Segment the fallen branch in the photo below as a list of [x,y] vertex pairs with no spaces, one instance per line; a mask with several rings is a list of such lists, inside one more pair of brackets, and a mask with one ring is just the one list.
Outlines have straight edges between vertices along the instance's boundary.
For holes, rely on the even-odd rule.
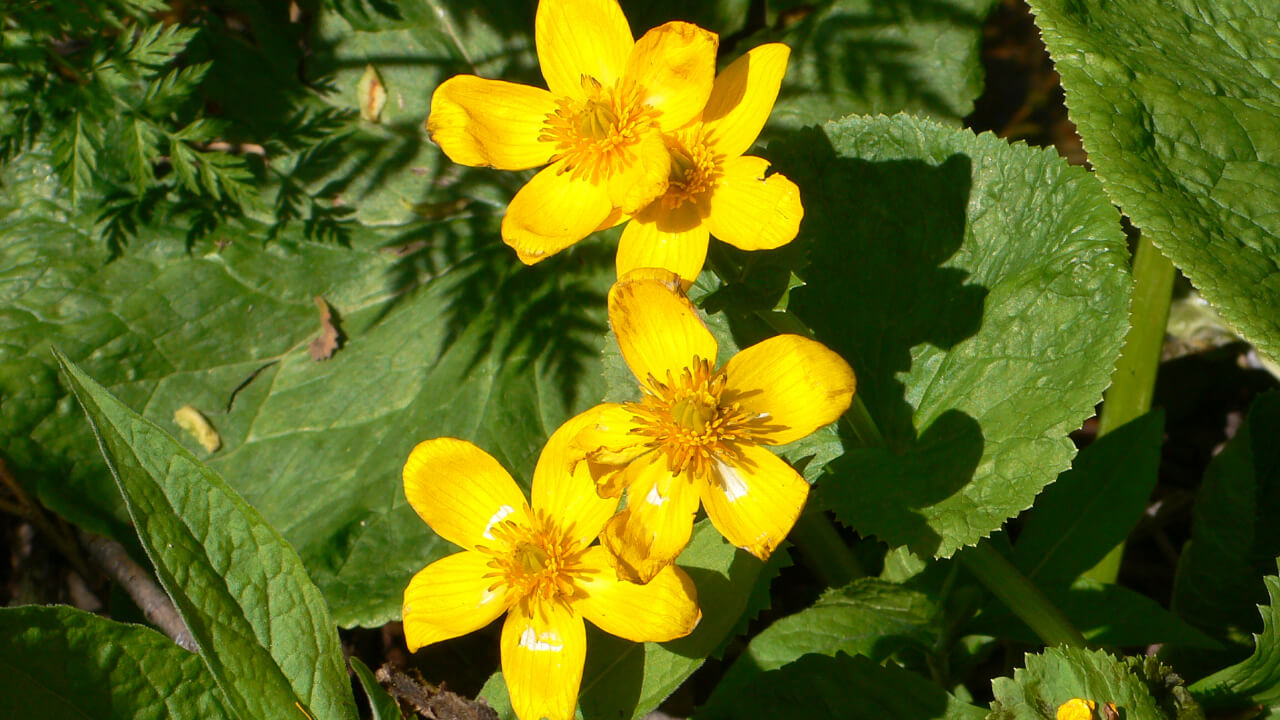
[[168,636],[178,645],[191,652],[196,652],[198,648],[193,637],[168,596],[160,586],[152,580],[146,570],[136,563],[121,544],[108,538],[81,530],[80,538],[94,564],[121,585],[143,613],[145,618]]
[[442,683],[439,687],[418,681],[386,663],[375,672],[375,679],[397,700],[408,703],[420,714],[429,720],[498,720],[497,712],[482,700],[470,700],[447,690]]

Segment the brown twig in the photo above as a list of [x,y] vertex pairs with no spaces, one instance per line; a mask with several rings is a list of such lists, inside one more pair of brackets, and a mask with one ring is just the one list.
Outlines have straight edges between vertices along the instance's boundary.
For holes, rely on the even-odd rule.
[[386,663],[375,672],[375,679],[396,699],[409,704],[420,714],[429,720],[498,720],[497,712],[482,700],[470,700],[447,690],[443,684],[439,687],[418,681]]
[[26,491],[11,472],[4,460],[0,458],[0,482],[13,496],[17,503],[3,501],[3,510],[25,519],[44,535],[67,560],[82,578],[87,579],[91,577],[88,565],[66,526],[47,516],[41,507]]
[[160,586],[151,579],[146,571],[131,558],[125,548],[114,540],[81,530],[80,537],[94,563],[123,587],[143,613],[147,620],[159,628],[180,646],[192,652],[199,650],[193,637],[168,596]]

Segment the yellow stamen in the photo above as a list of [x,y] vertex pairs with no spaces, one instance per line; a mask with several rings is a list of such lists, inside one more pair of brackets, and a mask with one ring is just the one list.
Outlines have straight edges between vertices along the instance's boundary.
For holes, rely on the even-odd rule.
[[685,202],[698,202],[700,196],[713,188],[720,174],[719,164],[700,130],[695,129],[664,136],[671,159],[668,189],[661,199],[664,209],[676,209]]
[[581,80],[585,99],[559,98],[557,111],[547,115],[540,139],[554,143],[556,152],[551,161],[565,160],[563,170],[575,178],[584,178],[594,183],[600,183],[611,174],[619,173],[634,162],[633,148],[647,132],[654,131],[658,112],[640,101],[640,90],[632,82],[606,89],[594,78],[584,75]]
[[497,542],[493,548],[481,547],[476,549],[493,556],[488,565],[497,572],[485,575],[499,578],[489,590],[505,585],[521,598],[535,598],[566,603],[575,596],[575,579],[584,574],[580,559],[586,550],[552,519],[541,511],[528,521],[524,518],[505,520],[490,528]]

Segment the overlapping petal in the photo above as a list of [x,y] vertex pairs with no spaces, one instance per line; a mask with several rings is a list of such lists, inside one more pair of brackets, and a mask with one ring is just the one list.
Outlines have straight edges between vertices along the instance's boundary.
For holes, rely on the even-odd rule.
[[432,139],[453,162],[473,167],[488,166],[506,170],[522,170],[547,164],[555,151],[554,145],[538,138],[543,131],[545,117],[556,109],[555,97],[548,91],[524,85],[460,74],[447,80],[433,92],[427,130]]
[[719,239],[743,250],[772,249],[788,243],[796,236],[803,213],[799,190],[795,183],[779,173],[768,174],[769,161],[751,155],[724,160],[721,166],[721,176],[711,201],[707,222],[710,233]]
[[633,146],[628,149],[629,160],[609,175],[606,185],[610,203],[624,214],[630,215],[643,208],[666,191],[670,170],[670,155],[660,133],[656,129],[644,133]]
[[642,583],[649,582],[662,568],[671,564],[688,543],[699,502],[698,491],[687,474],[673,475],[667,468],[665,456],[659,453],[649,453],[632,462],[625,472],[630,476],[627,508],[609,521],[600,540],[614,557],[618,578]]
[[695,118],[703,109],[711,93],[715,77],[715,61],[718,45],[718,35],[692,24],[683,22],[669,22],[649,31],[637,41],[629,56],[624,76],[642,90],[641,101],[660,111],[659,123],[664,130],[673,130]]
[[489,590],[495,583],[488,556],[474,551],[463,551],[445,557],[427,566],[412,578],[404,593],[403,620],[406,643],[410,652],[427,645],[469,633],[486,626],[506,611],[513,599],[500,589]]
[[780,445],[795,441],[838,419],[849,408],[856,385],[854,373],[845,360],[819,342],[796,335],[783,335],[773,337],[745,349],[730,359],[725,368],[726,381],[723,402],[737,403],[749,413],[761,417],[760,425],[755,434],[757,440],[766,444]]
[[609,294],[609,317],[623,355],[630,369],[641,382],[647,382],[650,374],[659,382],[666,382],[669,374],[677,376],[690,366],[695,356],[714,362],[719,348],[713,336],[698,317],[692,303],[681,293],[671,291],[681,285],[678,275],[669,274],[670,282],[665,283],[646,276],[634,279],[624,278],[615,284]]
[[468,549],[493,541],[488,532],[492,525],[514,514],[521,516],[529,510],[522,492],[504,468],[487,453],[468,442],[452,438],[438,438],[419,443],[410,454],[403,471],[405,494],[411,506],[436,533],[447,540]]
[[501,233],[505,242],[516,250],[519,257],[525,264],[535,264],[580,240],[600,226],[611,214],[613,208],[606,188],[563,171],[561,163],[555,163],[539,172],[512,199],[502,223]]
[[746,550],[765,561],[793,526],[808,496],[809,486],[799,474],[784,461],[762,446],[741,445],[739,460],[718,462],[713,478],[700,485],[703,505],[713,524],[731,544]]
[[605,86],[611,86],[622,76],[634,45],[633,36],[623,12],[615,0],[542,0],[538,5],[535,22],[535,42],[541,70],[551,92],[556,95],[580,99],[584,97],[581,82],[582,75],[590,76]]
[[534,471],[532,483],[531,502],[535,509],[553,513],[565,529],[583,546],[596,538],[617,508],[617,498],[603,498],[597,493],[595,481],[586,463],[574,463],[573,441],[583,429],[597,426],[604,408],[596,407],[575,416],[555,431],[545,445]]
[[[625,227],[620,240],[616,257],[617,275],[621,277],[638,268],[662,268],[676,273],[688,285],[695,281],[705,261],[709,244],[709,231],[698,216],[696,206],[687,202],[673,212],[665,212],[655,203]],[[690,216],[686,218],[669,218],[677,214]]]
[[773,108],[785,73],[790,50],[786,45],[772,43],[756,47],[733,62],[715,78],[714,86],[701,117],[710,146],[719,154],[728,157],[738,157],[748,150],[757,138]]
[[684,636],[691,632],[701,618],[694,584],[684,571],[673,565],[663,568],[645,585],[618,580],[603,547],[593,547],[584,555],[583,565],[592,570],[581,584],[586,596],[575,605],[589,621],[608,633],[636,642],[663,642]]
[[513,709],[523,719],[573,720],[585,660],[586,642],[583,618],[561,603],[532,601],[519,603],[512,607],[504,624],[500,641],[502,670],[506,681]]

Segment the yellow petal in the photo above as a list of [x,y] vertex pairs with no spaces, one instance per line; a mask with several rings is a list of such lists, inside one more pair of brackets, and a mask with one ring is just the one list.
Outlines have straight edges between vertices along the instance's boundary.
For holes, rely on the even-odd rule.
[[641,90],[641,101],[660,111],[659,124],[665,130],[672,130],[685,124],[701,112],[711,92],[714,80],[718,35],[690,23],[673,21],[648,31],[634,46],[627,61],[625,78],[636,83]]
[[493,524],[509,516],[524,517],[529,508],[522,492],[508,473],[488,454],[469,442],[452,438],[438,438],[420,443],[412,451],[403,470],[405,493],[409,503],[436,533],[447,540],[468,549],[492,540],[489,530]]
[[769,339],[740,351],[724,367],[726,385],[721,403],[739,403],[744,411],[760,418],[755,437],[766,444],[784,444],[797,440],[838,419],[849,407],[856,385],[854,373],[848,364],[836,353],[820,343],[798,335],[781,335]]
[[621,404],[608,403],[596,406],[592,411],[591,422],[584,424],[578,431],[571,444],[572,462],[576,463],[582,459],[608,465],[626,464],[645,451],[640,438],[631,431],[637,426],[633,413]]
[[778,172],[765,177],[769,162],[759,157],[743,156],[728,159],[721,164],[722,175],[715,188],[707,221],[711,235],[742,250],[772,249],[788,243],[796,236],[803,213],[798,186]]
[[[710,332],[698,317],[691,302],[665,282],[644,275],[631,280],[629,275],[615,283],[609,294],[609,316],[625,360],[632,371],[641,382],[648,383],[650,374],[659,382],[666,383],[690,367],[695,356],[715,363],[718,345]],[[672,282],[680,283],[679,277],[671,273]]]
[[431,110],[426,126],[431,138],[453,162],[470,166],[489,166],[509,170],[520,170],[545,165],[556,151],[553,144],[538,139],[548,114],[555,111],[556,105],[551,93],[538,88],[468,75],[458,75],[439,85],[432,96]]
[[718,460],[712,477],[700,485],[702,502],[712,523],[731,544],[746,550],[765,561],[794,524],[807,498],[809,486],[800,475],[785,462],[761,445],[739,445],[741,456],[731,464]]
[[596,483],[587,464],[583,463],[574,467],[574,454],[572,442],[582,430],[597,425],[603,405],[579,414],[565,423],[551,435],[540,456],[532,479],[531,502],[534,509],[551,512],[573,535],[574,539],[586,546],[599,535],[608,519],[615,513],[618,503],[617,499],[604,499],[596,492]]
[[618,580],[604,548],[597,546],[589,549],[582,559],[582,564],[591,571],[577,585],[586,595],[574,605],[585,618],[606,632],[636,642],[663,642],[685,636],[694,629],[701,618],[695,586],[686,573],[674,565],[666,566],[644,585]]
[[[672,271],[681,277],[687,287],[695,281],[706,259],[709,241],[709,232],[696,216],[696,209],[692,203],[684,203],[675,213],[658,211],[665,215],[678,213],[693,214],[693,226],[686,229],[671,229],[669,225],[660,221],[648,210],[629,222],[621,236],[616,257],[617,274],[620,278],[633,270],[641,268],[660,268]],[[685,223],[675,224],[678,228]]]
[[572,178],[570,173],[561,173],[562,163],[556,163],[539,172],[513,197],[503,221],[501,232],[504,241],[516,250],[521,261],[531,265],[541,261],[580,240],[596,229],[610,215],[612,208],[604,189],[585,180]]
[[660,132],[653,130],[641,135],[640,139],[626,150],[627,159],[609,174],[607,182],[609,202],[624,215],[634,214],[665,193],[669,180],[671,157]]
[[501,588],[489,589],[498,578],[485,576],[495,571],[487,565],[490,556],[474,551],[463,551],[443,558],[429,565],[412,578],[404,593],[403,620],[406,642],[411,653],[430,644],[466,634],[485,627],[509,608],[508,594]]
[[697,491],[686,475],[672,475],[667,469],[665,457],[658,453],[650,453],[634,461],[627,471],[633,480],[628,487],[628,508],[610,520],[601,539],[612,556],[618,578],[642,583],[649,582],[662,568],[671,564],[688,543],[699,500]]
[[585,628],[583,618],[562,604],[529,600],[512,607],[504,624],[500,641],[502,669],[514,711],[521,720],[573,720],[584,665],[586,648]]
[[742,155],[754,143],[772,110],[785,72],[790,51],[786,45],[772,43],[756,47],[737,59],[716,77],[712,91],[702,115],[703,129],[713,150],[723,156],[732,158]]
[[626,19],[616,0],[542,0],[538,5],[535,22],[535,39],[541,70],[551,92],[557,96],[567,96],[579,99],[584,97],[581,82],[582,75],[589,76],[610,88],[622,74],[635,42]]

